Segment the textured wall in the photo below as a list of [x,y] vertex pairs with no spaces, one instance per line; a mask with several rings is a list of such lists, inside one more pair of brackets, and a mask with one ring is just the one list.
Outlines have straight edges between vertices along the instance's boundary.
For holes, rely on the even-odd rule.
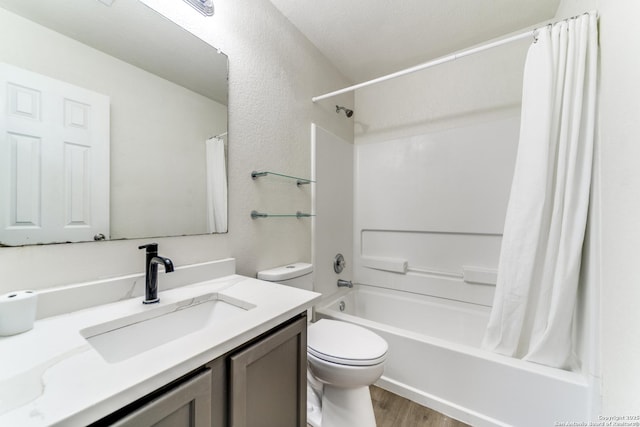
[[[299,260],[309,261],[311,257],[311,226],[308,220],[282,219],[250,220],[249,213],[253,209],[275,212],[307,210],[311,207],[310,190],[269,178],[253,183],[249,173],[254,169],[267,169],[310,177],[310,125],[313,121],[348,141],[352,140],[353,127],[351,122],[336,114],[333,101],[353,105],[351,95],[312,105],[311,97],[349,84],[307,40],[267,1],[244,0],[216,3],[216,16],[204,18],[184,3],[147,0],[145,2],[225,52],[230,57],[229,131],[230,137],[229,160],[229,234],[223,235],[156,239],[160,245],[161,254],[170,257],[179,265],[232,256],[237,258],[238,273],[252,275],[258,270]],[[136,247],[147,240],[134,240],[0,249],[0,292],[25,288],[40,288],[143,270],[143,255]]]

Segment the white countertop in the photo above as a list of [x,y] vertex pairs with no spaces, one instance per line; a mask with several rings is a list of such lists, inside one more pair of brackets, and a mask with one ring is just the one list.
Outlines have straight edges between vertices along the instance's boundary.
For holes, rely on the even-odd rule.
[[[25,427],[61,424],[68,426],[85,425],[103,417],[218,357],[307,309],[320,298],[319,294],[236,275],[230,275],[216,279],[160,292],[160,304],[143,305],[138,297],[37,320],[32,330],[12,337],[0,337],[0,425]],[[122,317],[182,301],[207,293],[217,293],[223,296],[244,301],[255,306],[242,315],[221,321],[213,326],[204,328],[117,363],[108,363],[80,334],[79,330]]]

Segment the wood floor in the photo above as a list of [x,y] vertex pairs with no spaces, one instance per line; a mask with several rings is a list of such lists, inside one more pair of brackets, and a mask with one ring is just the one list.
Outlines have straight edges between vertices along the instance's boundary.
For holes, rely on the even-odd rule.
[[435,411],[375,386],[371,386],[370,389],[377,427],[469,427],[468,425]]
[[468,425],[435,411],[375,386],[370,387],[377,427],[469,427]]

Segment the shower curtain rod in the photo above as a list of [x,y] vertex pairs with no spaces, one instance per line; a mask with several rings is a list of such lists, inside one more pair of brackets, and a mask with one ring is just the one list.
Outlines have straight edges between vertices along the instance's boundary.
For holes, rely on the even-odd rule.
[[[319,96],[312,97],[312,102],[315,102],[358,89],[412,73],[451,61],[515,41],[529,37],[533,37],[535,41],[538,28],[502,39],[486,43],[482,45],[464,50],[451,54],[396,72],[354,85]],[[558,22],[578,17],[582,15],[578,15],[573,17],[564,19]],[[597,13],[595,12],[586,12],[583,14]],[[550,22],[544,26],[553,25]]]
[[505,44],[525,38],[534,36],[537,30],[535,29],[514,36],[492,42],[473,48],[468,49],[452,54],[447,55],[409,68],[354,85],[319,96],[312,97],[312,102],[316,102],[325,99],[348,92],[409,74],[467,56]]

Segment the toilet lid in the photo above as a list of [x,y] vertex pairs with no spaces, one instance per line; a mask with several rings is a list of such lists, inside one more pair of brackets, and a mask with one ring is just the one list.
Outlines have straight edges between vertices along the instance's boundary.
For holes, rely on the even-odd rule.
[[384,339],[371,331],[360,326],[345,322],[326,319],[322,319],[309,326],[307,344],[309,353],[323,360],[346,365],[365,366],[381,363],[385,359],[388,345]]

